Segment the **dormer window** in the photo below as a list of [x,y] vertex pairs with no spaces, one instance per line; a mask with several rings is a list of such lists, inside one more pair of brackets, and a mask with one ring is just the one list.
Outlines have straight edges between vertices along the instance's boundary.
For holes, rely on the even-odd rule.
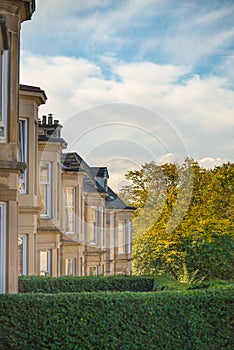
[[109,176],[108,171],[106,167],[99,167],[101,168],[95,167],[91,167],[92,171],[95,177],[96,182],[107,192],[108,190],[108,180]]

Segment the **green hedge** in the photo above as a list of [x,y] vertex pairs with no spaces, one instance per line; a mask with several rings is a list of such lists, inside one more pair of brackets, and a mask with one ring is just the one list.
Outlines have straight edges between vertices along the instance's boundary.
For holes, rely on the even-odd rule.
[[45,293],[90,292],[101,291],[119,291],[142,292],[152,291],[154,284],[154,277],[150,276],[131,276],[120,275],[116,276],[108,276],[110,277],[98,276],[77,277],[67,276],[59,277],[55,278],[51,277],[29,276],[23,276],[19,278],[19,293],[26,293],[31,292],[36,293],[40,292]]
[[230,350],[234,349],[233,326],[232,322],[233,316],[233,288],[187,291],[169,291],[154,293],[128,293],[108,292],[53,294],[32,294],[0,295],[0,350],[41,350],[45,349],[74,350],[142,350]]

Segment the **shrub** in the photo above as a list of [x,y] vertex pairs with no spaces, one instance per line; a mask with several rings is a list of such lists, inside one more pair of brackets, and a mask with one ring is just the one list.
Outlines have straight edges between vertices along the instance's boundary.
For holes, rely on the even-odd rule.
[[230,350],[234,348],[233,329],[232,319],[233,315],[233,288],[225,288],[221,289],[215,289],[184,291],[169,291],[154,293],[105,292],[85,293],[50,294],[32,294],[0,295],[0,350],[34,350],[53,349],[66,350],[73,349],[86,350],[90,349],[101,350],[137,350],[141,349],[156,350]]
[[93,276],[77,277],[73,276],[53,277],[29,276],[23,276],[19,278],[19,292],[24,293],[32,292],[34,293],[43,292],[41,293],[82,292],[109,291],[120,291],[143,292],[152,291],[154,283],[154,276],[132,276],[118,275],[116,276],[111,276],[107,277],[101,276]]

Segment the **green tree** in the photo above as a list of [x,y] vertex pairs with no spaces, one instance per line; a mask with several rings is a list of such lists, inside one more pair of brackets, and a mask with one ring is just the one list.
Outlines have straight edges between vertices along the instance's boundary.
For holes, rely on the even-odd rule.
[[169,164],[157,165],[153,162],[143,165],[141,170],[128,172],[126,176],[133,184],[124,188],[120,193],[130,204],[138,207],[134,220],[133,261],[134,271],[138,274],[151,273],[173,275],[176,279],[186,281],[204,278],[208,279],[217,278],[229,279],[233,277],[234,257],[234,241],[233,237],[234,220],[233,216],[234,210],[234,165],[229,163],[225,164],[212,170],[206,170],[200,167],[197,163],[190,159],[186,159],[182,165]]

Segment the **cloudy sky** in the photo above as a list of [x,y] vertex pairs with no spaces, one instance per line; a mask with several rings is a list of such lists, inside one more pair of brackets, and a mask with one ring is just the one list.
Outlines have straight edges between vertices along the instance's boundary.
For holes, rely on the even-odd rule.
[[202,166],[208,166],[234,160],[234,0],[228,0],[101,0],[36,0],[37,8],[32,20],[22,24],[21,57],[21,83],[39,86],[44,89],[48,97],[47,105],[40,107],[40,115],[51,113],[64,125],[63,132],[64,138],[69,142],[68,151],[76,151],[91,165],[107,165],[110,170],[114,187],[118,190],[123,183],[123,174],[129,169],[138,168],[142,164],[151,160],[162,162],[170,160],[179,161],[187,155],[201,162]]

